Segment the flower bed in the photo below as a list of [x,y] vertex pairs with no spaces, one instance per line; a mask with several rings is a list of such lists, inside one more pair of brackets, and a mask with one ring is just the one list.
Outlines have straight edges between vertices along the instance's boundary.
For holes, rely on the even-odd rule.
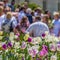
[[2,31],[0,31],[0,60],[60,60],[60,43],[58,38],[53,36],[48,35],[48,32],[47,32],[41,35],[43,36],[39,37],[35,37],[33,38],[28,35],[30,34],[26,34],[25,37],[22,33],[21,35],[19,34],[14,34],[13,32],[9,33],[6,33]]

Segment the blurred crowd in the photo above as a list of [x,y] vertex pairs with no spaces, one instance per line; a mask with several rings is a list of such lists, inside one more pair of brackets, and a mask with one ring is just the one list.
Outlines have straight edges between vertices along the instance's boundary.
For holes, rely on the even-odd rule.
[[[41,22],[45,24],[47,27],[48,25],[49,33],[56,36],[60,36],[60,15],[58,11],[53,12],[52,16],[51,13],[51,12],[47,10],[45,11],[42,10],[42,8],[38,7],[34,10],[32,10],[32,9],[28,7],[28,3],[26,2],[25,1],[23,5],[19,5],[19,3],[16,8],[14,7],[15,3],[13,0],[11,3],[8,3],[8,0],[6,0],[2,1],[4,2],[0,1],[0,32],[1,30],[7,32],[22,33],[20,32],[25,33],[26,33],[26,30],[28,30],[32,24],[36,23],[37,22]],[[37,27],[36,25],[34,30],[35,30],[39,31],[37,29],[40,29],[38,28]],[[30,32],[32,35],[33,36],[32,32]],[[43,29],[40,30],[44,30],[44,26]],[[32,30],[31,28],[30,31]],[[37,34],[40,32],[36,33]]]

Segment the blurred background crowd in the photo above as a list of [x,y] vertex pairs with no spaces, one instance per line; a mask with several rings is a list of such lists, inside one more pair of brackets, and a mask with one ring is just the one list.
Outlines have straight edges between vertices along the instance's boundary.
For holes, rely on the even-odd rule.
[[47,10],[44,11],[43,9],[38,6],[38,7],[33,10],[29,7],[27,2],[23,2],[25,3],[21,5],[22,4],[18,4],[16,8],[15,6],[15,2],[13,0],[9,5],[8,0],[3,0],[5,1],[0,1],[0,32],[1,30],[7,32],[22,33],[20,32],[24,33],[25,33],[25,32],[31,24],[35,23],[36,22],[42,22],[46,24],[49,28],[49,30],[50,34],[54,34],[56,36],[60,36],[60,14],[58,11],[54,11],[51,15],[51,12]]

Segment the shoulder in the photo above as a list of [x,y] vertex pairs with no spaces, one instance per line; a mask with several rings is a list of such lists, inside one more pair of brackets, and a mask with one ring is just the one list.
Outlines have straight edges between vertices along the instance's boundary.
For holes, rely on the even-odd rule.
[[40,23],[40,26],[47,28],[48,28],[48,25],[42,22],[38,22]]
[[60,18],[58,21],[60,22]]
[[47,24],[46,24],[42,22],[37,22],[33,23],[29,26],[44,26],[48,27]]
[[12,20],[16,20],[16,19],[13,15],[11,19]]
[[5,18],[7,16],[4,14],[3,13],[2,18]]
[[55,20],[53,19],[52,23],[54,24]]

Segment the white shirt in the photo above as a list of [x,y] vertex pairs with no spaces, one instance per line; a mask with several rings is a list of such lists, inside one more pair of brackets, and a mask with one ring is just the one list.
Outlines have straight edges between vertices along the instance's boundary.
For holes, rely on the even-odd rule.
[[14,29],[17,25],[17,21],[15,17],[13,15],[9,21],[6,17],[5,21],[3,21],[2,26],[2,30],[6,32],[10,32],[10,29],[13,28]]
[[19,23],[23,17],[26,16],[24,12],[22,11],[18,14],[18,17]]
[[31,24],[27,30],[26,32],[28,33],[28,32],[33,34],[33,37],[41,37],[44,32],[45,34],[45,31],[48,31],[49,33],[49,29],[48,26],[44,23],[40,22],[36,22],[32,24]]
[[12,22],[13,20],[13,28],[17,26],[17,21],[15,17],[13,16],[11,19]]
[[3,22],[5,19],[5,14],[1,16],[0,17],[0,31],[2,28],[1,27]]

